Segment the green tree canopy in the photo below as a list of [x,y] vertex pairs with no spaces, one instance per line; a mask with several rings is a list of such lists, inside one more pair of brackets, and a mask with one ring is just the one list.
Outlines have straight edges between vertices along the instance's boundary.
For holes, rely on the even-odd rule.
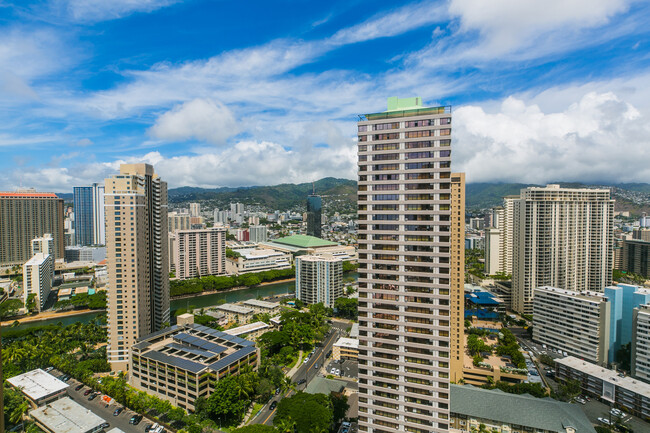
[[291,420],[295,425],[296,432],[311,432],[324,433],[329,432],[330,425],[333,421],[333,416],[332,403],[329,397],[323,394],[308,394],[301,391],[290,397],[282,399],[278,405],[276,415],[273,422],[275,426],[286,424],[287,420]]

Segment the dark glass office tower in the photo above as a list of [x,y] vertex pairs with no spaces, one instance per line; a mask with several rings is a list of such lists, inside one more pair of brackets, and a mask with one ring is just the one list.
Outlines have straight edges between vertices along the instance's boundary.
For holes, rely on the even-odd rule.
[[321,236],[321,225],[322,201],[321,197],[317,195],[309,195],[307,201],[307,235],[314,236],[320,238]]

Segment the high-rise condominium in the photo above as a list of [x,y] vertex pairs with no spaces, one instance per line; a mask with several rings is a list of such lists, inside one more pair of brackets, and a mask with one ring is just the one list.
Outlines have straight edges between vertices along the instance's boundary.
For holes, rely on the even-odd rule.
[[201,216],[200,208],[200,204],[198,203],[190,203],[190,216],[193,217],[197,217]]
[[73,194],[75,239],[76,244],[81,246],[100,245],[105,245],[104,192],[104,185],[95,183],[91,186],[87,187],[74,187]]
[[322,232],[321,230],[322,226],[322,197],[313,194],[308,196],[307,201],[307,235],[321,238]]
[[424,107],[420,98],[389,98],[387,112],[363,115],[358,124],[359,181],[358,186],[359,244],[359,325],[359,431],[381,433],[400,431],[423,433],[447,431],[449,423],[449,394],[450,374],[461,379],[462,372],[454,373],[454,368],[462,367],[462,319],[454,317],[462,314],[464,176],[451,173],[451,115],[449,107]]
[[602,291],[612,280],[614,200],[610,196],[610,189],[562,188],[558,185],[548,185],[544,187],[531,187],[521,190],[520,198],[514,200],[513,235],[513,267],[512,310],[532,315],[534,289],[545,286],[576,291]]
[[32,191],[0,192],[0,265],[21,265],[31,258],[31,245],[32,239],[38,238],[47,233],[52,234],[54,250],[52,254],[54,259],[63,258],[65,245],[64,234],[64,221],[63,200],[52,193],[37,193]]
[[307,304],[313,304],[322,303],[327,307],[333,308],[336,300],[343,296],[343,275],[342,260],[331,255],[314,256],[310,255],[298,256],[295,261],[296,277],[296,298]]
[[184,230],[180,230],[175,233],[177,239],[175,244],[173,253],[176,272],[176,276],[181,279],[193,278],[211,275],[218,275],[225,274],[226,258],[226,228],[206,228],[208,229]]
[[108,343],[107,354],[113,370],[127,370],[129,350],[136,340],[160,329],[169,323],[169,273],[167,213],[167,184],[156,175],[152,166],[147,164],[122,164],[119,173],[105,180],[106,237],[108,272],[111,287],[108,293]]

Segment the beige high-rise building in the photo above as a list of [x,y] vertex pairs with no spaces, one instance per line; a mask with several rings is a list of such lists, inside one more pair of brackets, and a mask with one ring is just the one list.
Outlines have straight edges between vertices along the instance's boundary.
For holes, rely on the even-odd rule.
[[39,312],[45,307],[52,288],[54,273],[54,260],[50,254],[40,252],[37,253],[23,265],[23,301],[28,308],[28,300],[30,295],[33,295]]
[[189,230],[191,227],[191,219],[190,214],[183,213],[170,212],[168,215],[168,228],[169,232],[174,233],[179,230]]
[[200,208],[200,204],[198,203],[190,203],[189,208],[191,217],[197,217],[201,216]]
[[521,190],[520,198],[514,200],[512,310],[532,315],[534,290],[539,287],[547,286],[577,291],[601,291],[612,282],[613,244],[613,222],[614,200],[610,197],[610,189],[562,188],[558,185],[548,185],[544,187],[531,187]]
[[452,314],[462,314],[462,304],[455,290],[462,286],[463,276],[463,212],[463,177],[451,174],[451,113],[449,107],[424,107],[420,98],[389,98],[387,111],[363,116],[358,123],[358,154],[359,274],[359,430],[363,432],[447,432],[449,425],[449,394],[450,374],[460,359],[461,343],[454,340],[463,333]]
[[225,243],[227,230],[224,228],[207,228],[209,229],[185,230],[180,230],[175,233],[176,238],[173,252],[176,275],[179,279],[184,279],[193,278],[210,275],[221,275],[226,273],[226,248]]
[[450,323],[451,327],[450,344],[451,349],[450,368],[450,380],[458,384],[463,377],[464,345],[464,291],[465,275],[464,271],[465,257],[465,173],[451,173],[451,212],[450,281],[451,285],[450,300]]
[[53,193],[39,193],[31,191],[21,192],[0,192],[0,265],[8,265],[23,264],[32,257],[31,248],[31,243],[33,239],[41,237],[46,233],[51,233],[53,240],[53,259],[63,258],[65,245],[64,230],[64,212],[63,205],[64,201]]
[[322,303],[327,307],[333,308],[336,300],[343,296],[343,264],[342,260],[331,255],[324,254],[320,256],[306,255],[296,257],[295,263],[296,277],[296,298],[307,304],[313,304]]
[[169,302],[169,273],[167,211],[167,184],[156,175],[152,166],[147,164],[121,164],[120,173],[105,180],[106,239],[109,285],[107,304],[108,336],[108,358],[113,370],[127,370],[129,349],[140,338],[164,328],[170,321]]

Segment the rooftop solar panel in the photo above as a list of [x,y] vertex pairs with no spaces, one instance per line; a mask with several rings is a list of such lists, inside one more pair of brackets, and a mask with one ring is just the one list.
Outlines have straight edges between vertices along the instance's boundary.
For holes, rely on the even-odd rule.
[[218,372],[220,370],[234,362],[256,351],[255,347],[245,347],[232,354],[229,355],[209,365],[208,368]]
[[206,368],[205,366],[199,363],[174,356],[155,351],[151,351],[142,355],[142,357],[161,362],[186,370],[196,374]]

